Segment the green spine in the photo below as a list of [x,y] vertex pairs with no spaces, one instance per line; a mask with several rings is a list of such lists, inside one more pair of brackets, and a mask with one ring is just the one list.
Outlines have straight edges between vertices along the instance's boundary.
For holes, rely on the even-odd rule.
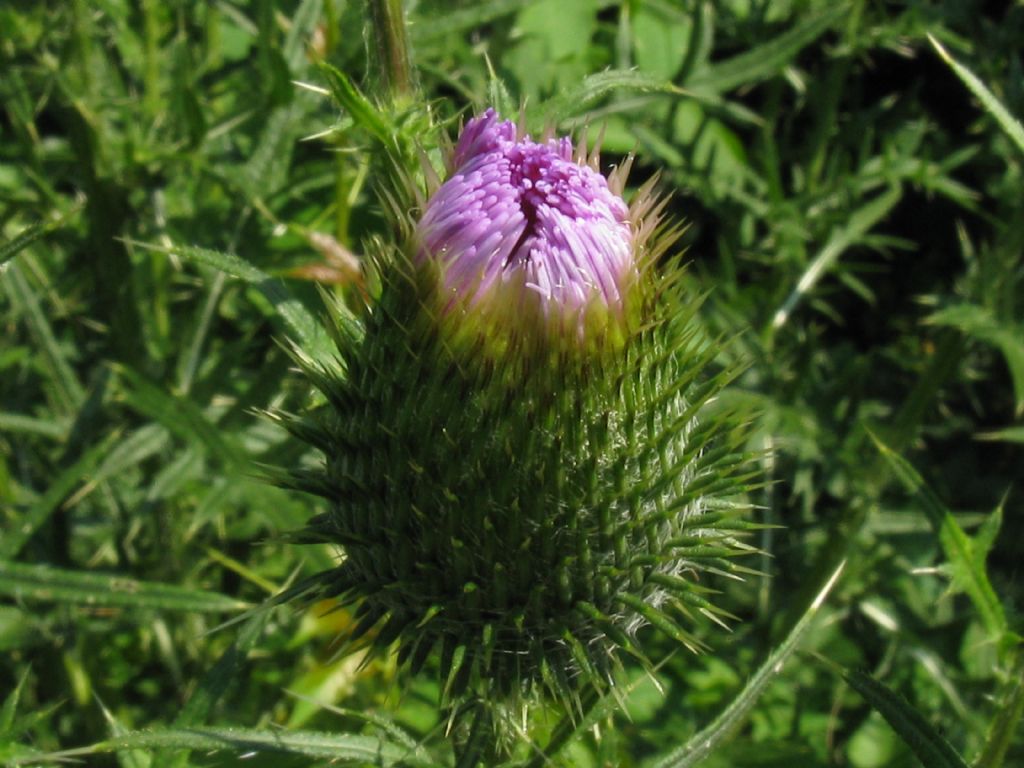
[[443,306],[431,289],[437,278],[400,253],[378,257],[379,293],[359,321],[332,303],[332,319],[340,359],[329,363],[295,356],[328,403],[312,418],[281,417],[286,428],[325,453],[321,471],[288,472],[280,482],[325,497],[329,510],[311,521],[307,537],[335,543],[345,551],[342,563],[319,579],[319,591],[359,605],[353,637],[381,652],[397,644],[399,662],[415,674],[435,650],[445,703],[458,706],[471,699],[520,705],[545,692],[574,710],[586,688],[605,690],[614,680],[621,650],[646,662],[636,632],[648,624],[696,651],[700,643],[685,627],[693,608],[720,624],[725,612],[712,606],[696,577],[700,572],[743,573],[731,558],[751,549],[736,537],[752,526],[738,518],[744,507],[735,503],[753,482],[743,427],[734,416],[703,417],[704,408],[730,378],[728,372],[705,376],[717,348],[703,336],[695,319],[698,302],[685,302],[675,276],[661,277],[653,267],[642,270],[628,324],[584,344],[553,343],[528,327],[497,336],[471,312]]

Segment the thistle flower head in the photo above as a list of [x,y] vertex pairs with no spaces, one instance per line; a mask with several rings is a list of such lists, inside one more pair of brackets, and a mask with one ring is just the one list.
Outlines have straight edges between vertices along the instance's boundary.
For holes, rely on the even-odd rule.
[[[694,649],[701,643],[686,625],[694,612],[720,622],[699,575],[711,572],[735,577],[743,571],[730,557],[747,549],[736,537],[746,526],[736,516],[748,477],[741,430],[730,417],[705,418],[704,407],[723,386],[727,375],[705,376],[717,348],[703,337],[694,318],[698,303],[683,300],[677,283],[655,266],[669,239],[657,237],[660,205],[643,186],[628,207],[621,196],[628,162],[605,179],[597,170],[597,157],[561,138],[535,143],[489,111],[467,124],[408,242],[383,250],[378,268],[381,285],[374,304],[359,321],[335,311],[341,369],[298,355],[297,359],[327,401],[316,418],[281,417],[286,426],[325,454],[322,468],[289,470],[280,482],[324,497],[327,509],[308,524],[311,538],[335,543],[345,554],[338,566],[313,578],[308,589],[358,606],[352,636],[379,650],[397,648],[398,662],[413,673],[431,664],[452,711],[471,701],[486,702],[487,712],[517,711],[547,694],[578,712],[583,691],[613,687],[623,652],[644,660],[636,632],[647,624]],[[543,350],[552,338],[591,339],[598,355],[561,354],[534,355],[534,343],[491,344],[486,355],[466,355],[447,332],[451,322],[484,339],[540,340]]]
[[581,333],[587,313],[606,311],[621,319],[628,292],[638,276],[630,211],[620,194],[564,137],[538,143],[519,135],[514,122],[500,121],[492,109],[466,124],[452,155],[449,177],[431,197],[417,228],[419,261],[432,261],[441,266],[444,292],[450,300],[491,309],[506,308],[521,325],[530,313],[561,327],[574,320]]

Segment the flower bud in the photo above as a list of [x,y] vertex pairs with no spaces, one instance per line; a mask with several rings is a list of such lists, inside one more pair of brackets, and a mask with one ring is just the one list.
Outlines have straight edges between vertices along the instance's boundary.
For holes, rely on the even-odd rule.
[[695,650],[700,644],[687,624],[695,614],[721,621],[699,577],[704,573],[740,574],[731,556],[749,549],[735,538],[746,525],[736,517],[748,477],[741,429],[731,417],[705,418],[705,405],[724,385],[726,374],[708,377],[704,369],[717,353],[693,321],[698,303],[683,301],[678,281],[656,264],[668,243],[648,184],[628,207],[622,199],[625,168],[603,178],[595,156],[561,138],[535,143],[490,111],[468,122],[448,161],[448,177],[430,196],[408,242],[381,253],[379,294],[359,321],[334,310],[341,369],[299,355],[298,360],[327,401],[315,418],[281,417],[296,435],[320,448],[326,457],[320,471],[292,470],[282,482],[323,496],[328,509],[310,521],[309,536],[336,544],[344,555],[338,566],[308,582],[310,596],[333,596],[359,607],[353,637],[379,650],[396,648],[400,663],[414,674],[432,659],[447,705],[484,701],[499,732],[503,717],[546,695],[577,712],[583,692],[613,686],[623,653],[645,660],[637,631],[646,624]]

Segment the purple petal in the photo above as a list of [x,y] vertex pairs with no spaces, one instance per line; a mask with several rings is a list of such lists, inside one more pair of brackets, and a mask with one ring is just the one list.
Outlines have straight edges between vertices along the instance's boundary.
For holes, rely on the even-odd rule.
[[[445,293],[460,295],[472,304],[484,301],[500,286],[516,287],[539,297],[541,309],[548,316],[576,317],[592,300],[612,309],[622,304],[625,284],[637,269],[633,254],[633,238],[626,203],[609,189],[607,179],[589,167],[573,161],[574,146],[569,138],[552,139],[542,144],[518,137],[513,122],[500,122],[492,109],[466,123],[453,154],[449,179],[434,193],[418,226],[420,260],[436,259],[444,264]],[[525,294],[513,303],[521,304]]]

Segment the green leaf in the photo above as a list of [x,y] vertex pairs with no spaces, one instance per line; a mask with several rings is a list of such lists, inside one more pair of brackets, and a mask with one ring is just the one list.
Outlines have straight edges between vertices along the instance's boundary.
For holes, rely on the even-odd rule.
[[638,9],[632,23],[633,57],[641,70],[671,80],[679,73],[693,43],[692,36],[693,21],[689,14],[672,11],[663,7],[652,7],[645,4]]
[[422,46],[426,43],[436,42],[438,38],[480,27],[512,13],[535,1],[536,0],[491,0],[490,2],[474,4],[461,9],[448,11],[442,14],[434,13],[428,18],[423,18],[410,26],[410,34],[416,46]]
[[74,371],[70,362],[58,342],[33,290],[19,268],[19,263],[9,263],[0,275],[15,308],[23,315],[28,326],[40,347],[51,373],[51,377],[58,391],[60,408],[68,413],[72,413],[85,397],[85,392]]
[[1009,427],[999,430],[988,432],[980,433],[975,436],[978,440],[1011,442],[1014,443],[1024,444],[1024,426],[1017,426],[1015,427]]
[[[245,469],[249,464],[244,450],[234,441],[234,435],[226,434],[190,399],[173,395],[129,368],[118,365],[113,368],[126,382],[125,400],[130,407],[160,423],[164,428],[203,448],[209,453],[231,467]],[[161,430],[141,430],[127,440],[139,451],[150,451],[159,450],[161,443]],[[125,456],[123,446],[108,460],[112,466],[123,465],[133,457]]]
[[728,739],[742,723],[771,680],[782,671],[785,663],[797,648],[838,580],[845,566],[845,560],[830,576],[799,620],[786,637],[773,651],[741,691],[715,720],[692,737],[681,747],[664,757],[655,764],[655,768],[688,768],[697,765]]
[[212,267],[255,286],[269,301],[290,331],[309,355],[323,359],[329,359],[334,355],[334,350],[323,327],[301,302],[292,295],[281,281],[274,278],[236,255],[193,246],[175,245],[165,246],[134,241],[129,241],[133,246],[178,257],[188,261]]
[[354,121],[358,125],[367,131],[386,147],[391,148],[395,147],[395,132],[390,123],[381,111],[357,89],[348,76],[324,61],[319,67],[327,79],[330,90],[335,99]]
[[22,514],[14,519],[13,528],[4,532],[0,540],[0,560],[15,558],[30,538],[47,520],[108,454],[117,435],[109,435],[103,440],[92,446],[80,456],[75,463],[61,471],[42,495]]
[[158,424],[148,424],[143,426],[117,444],[104,459],[90,479],[90,484],[95,485],[117,476],[167,447],[170,442],[169,430]]
[[962,303],[942,308],[931,315],[925,321],[931,324],[956,328],[963,333],[977,340],[995,347],[1001,352],[1011,375],[1018,414],[1024,410],[1024,329],[1009,323],[1001,322],[987,308],[973,304]]
[[[562,93],[546,102],[540,112],[549,119],[559,123],[568,118],[581,114],[587,106],[610,93],[619,90],[625,90],[643,93],[660,93],[682,95],[686,93],[667,80],[635,70],[609,70],[585,77],[579,87]],[[537,120],[544,120],[539,113]]]
[[62,440],[66,436],[67,430],[66,424],[50,419],[36,418],[16,413],[0,412],[0,430],[12,433],[34,434],[58,440]]
[[85,201],[81,200],[66,210],[53,215],[48,219],[41,220],[24,228],[14,237],[0,245],[0,266],[15,257],[19,252],[36,242],[48,234],[61,228],[67,219],[80,211],[85,206]]
[[967,765],[953,747],[912,707],[900,696],[864,672],[844,672],[844,678],[875,710],[879,712],[924,765],[930,768],[967,768]]
[[1003,608],[986,572],[986,559],[994,540],[1002,519],[1002,508],[997,508],[973,539],[965,533],[951,513],[927,486],[912,465],[890,449],[872,434],[872,438],[883,458],[898,480],[920,505],[937,533],[944,553],[948,561],[953,588],[966,593],[974,605],[985,628],[994,639],[1001,640],[1007,633],[1007,623]]
[[828,241],[810,263],[792,291],[773,317],[772,328],[777,329],[784,325],[795,308],[802,299],[835,264],[843,252],[863,238],[867,232],[886,216],[899,201],[902,193],[900,187],[894,185],[885,192],[857,209],[843,225],[834,228]]
[[65,603],[95,607],[123,607],[210,613],[232,612],[249,607],[247,603],[218,593],[150,582],[144,582],[120,576],[92,572],[61,569],[44,565],[26,564],[0,560],[0,593],[22,600]]
[[806,19],[790,30],[763,44],[706,68],[696,71],[685,83],[686,89],[706,89],[718,92],[726,91],[741,85],[748,85],[769,78],[791,62],[798,52],[816,39],[843,18],[848,11],[848,3],[839,3],[824,12]]
[[[152,764],[152,754],[144,750],[132,749],[118,750],[117,757],[121,768],[149,768]],[[110,733],[114,737],[122,736],[129,732],[97,697],[97,702],[110,729]]]
[[53,224],[49,222],[38,222],[25,228],[14,237],[0,245],[0,266],[11,259],[22,250],[43,237],[53,228]]
[[1024,151],[1024,127],[1017,119],[1013,117],[1005,107],[985,85],[968,68],[956,61],[932,35],[928,33],[928,38],[940,56],[967,87],[981,102],[983,107],[998,123],[1003,130],[1023,153]]
[[49,758],[62,758],[132,749],[161,748],[240,752],[263,754],[284,753],[329,760],[334,764],[353,762],[378,766],[419,766],[433,768],[439,764],[427,759],[416,756],[408,747],[375,737],[356,734],[337,734],[307,731],[266,730],[239,728],[206,728],[202,729],[158,729],[130,732],[87,747],[51,754]]
[[15,720],[15,716],[23,687],[28,675],[29,669],[27,666],[21,676],[16,686],[6,698],[2,707],[0,707],[0,739],[8,738],[13,735],[12,732]]
[[[183,729],[198,726],[208,719],[215,705],[225,694],[233,683],[242,676],[246,660],[264,631],[271,612],[260,607],[256,608],[245,622],[231,646],[224,652],[213,667],[207,671],[173,723],[176,728]],[[166,764],[184,767],[189,765],[189,751],[179,751],[173,758],[170,753],[157,755]]]

